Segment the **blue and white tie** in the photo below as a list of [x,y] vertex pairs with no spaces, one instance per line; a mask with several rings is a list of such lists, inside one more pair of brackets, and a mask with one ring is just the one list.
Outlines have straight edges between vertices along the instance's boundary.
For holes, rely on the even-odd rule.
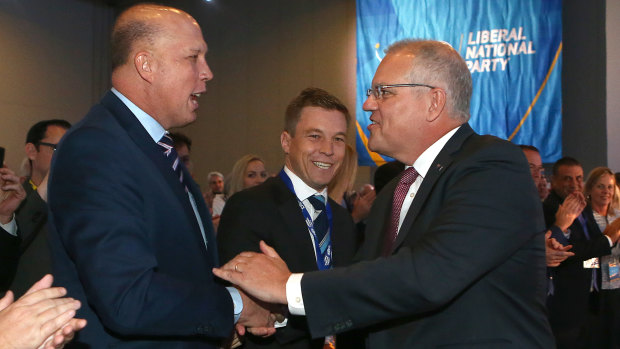
[[188,188],[184,182],[184,175],[180,165],[180,160],[178,154],[174,148],[174,144],[172,138],[168,134],[164,134],[161,139],[156,143],[164,149],[164,154],[170,163],[173,170],[177,175],[181,184],[182,184],[186,192],[188,192]]

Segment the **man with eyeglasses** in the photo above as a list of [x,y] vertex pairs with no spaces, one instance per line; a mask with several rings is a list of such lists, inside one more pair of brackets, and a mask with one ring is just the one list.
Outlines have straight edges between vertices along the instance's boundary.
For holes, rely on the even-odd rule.
[[262,254],[244,252],[216,271],[216,275],[234,283],[264,301],[287,304],[291,314],[306,315],[311,335],[315,337],[361,328],[369,330],[366,348],[550,348],[554,346],[545,311],[545,258],[543,213],[525,159],[518,147],[497,137],[477,135],[468,124],[472,84],[470,72],[461,56],[448,43],[426,40],[403,40],[390,46],[376,72],[363,109],[372,112],[368,148],[405,163],[406,169],[383,189],[376,199],[367,224],[365,240],[357,254],[365,261],[348,267],[293,275],[271,247],[261,242]]
[[71,125],[68,121],[59,119],[52,119],[38,122],[29,129],[26,138],[25,152],[28,159],[30,172],[23,184],[27,196],[14,212],[14,220],[1,227],[19,239],[19,259],[13,280],[9,287],[18,297],[24,294],[31,286],[45,275],[51,272],[51,259],[46,237],[47,209],[46,199],[47,187],[47,177],[54,152],[57,144]]

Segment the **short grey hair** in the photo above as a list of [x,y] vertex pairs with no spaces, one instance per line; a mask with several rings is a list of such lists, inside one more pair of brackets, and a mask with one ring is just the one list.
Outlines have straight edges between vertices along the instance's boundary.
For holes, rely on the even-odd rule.
[[464,60],[456,50],[446,42],[430,40],[406,39],[395,42],[386,49],[386,54],[394,54],[405,52],[415,55],[410,72],[411,83],[423,83],[444,88],[447,95],[448,106],[451,110],[451,116],[459,121],[468,122],[470,115],[470,102],[472,94],[472,82],[471,75]]
[[213,177],[219,177],[223,179],[224,179],[224,175],[222,173],[215,171],[211,171],[213,172],[208,173],[207,180],[209,180]]

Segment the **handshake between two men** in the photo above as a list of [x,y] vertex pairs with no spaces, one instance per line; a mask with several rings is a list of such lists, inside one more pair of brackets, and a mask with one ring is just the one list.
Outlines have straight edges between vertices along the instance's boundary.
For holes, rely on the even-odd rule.
[[286,264],[272,247],[261,241],[260,246],[262,253],[250,252],[242,252],[223,266],[212,269],[215,275],[231,283],[243,291],[241,293],[244,306],[242,314],[236,326],[237,333],[241,336],[245,335],[246,330],[255,336],[268,337],[275,333],[274,323],[283,321],[286,316],[282,315],[285,311],[281,304],[287,304],[286,293],[286,284],[291,273]]

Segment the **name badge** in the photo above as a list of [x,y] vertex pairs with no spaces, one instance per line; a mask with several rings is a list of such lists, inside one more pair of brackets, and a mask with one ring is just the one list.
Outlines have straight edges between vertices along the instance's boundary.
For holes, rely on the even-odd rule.
[[583,262],[583,268],[587,269],[600,268],[599,261],[599,259],[597,258],[592,258]]
[[620,269],[618,263],[615,261],[609,263],[609,275],[610,281],[612,281],[620,279]]

